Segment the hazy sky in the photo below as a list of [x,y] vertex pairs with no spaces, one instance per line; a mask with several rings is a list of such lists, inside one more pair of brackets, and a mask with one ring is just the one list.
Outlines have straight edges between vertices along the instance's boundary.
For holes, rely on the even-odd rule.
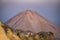
[[58,26],[60,26],[60,21],[59,16],[60,18],[60,13],[58,11],[59,7],[58,9],[58,1],[56,0],[1,0],[3,1],[0,5],[1,10],[0,13],[0,20],[2,20],[4,22],[8,21],[9,19],[16,15],[20,12],[24,10],[30,9],[31,10],[37,11],[39,14],[43,16],[50,21]]
[[47,2],[57,2],[57,0],[1,0],[4,2],[13,2],[17,3],[15,2],[20,3],[37,3],[44,2],[42,3]]

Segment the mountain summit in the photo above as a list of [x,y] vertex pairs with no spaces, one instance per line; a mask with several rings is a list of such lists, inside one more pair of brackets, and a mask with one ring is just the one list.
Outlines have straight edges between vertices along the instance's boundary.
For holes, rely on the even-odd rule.
[[16,29],[20,30],[21,29],[25,31],[29,30],[35,33],[37,33],[41,31],[52,32],[54,33],[55,37],[60,37],[60,35],[57,27],[47,20],[36,12],[31,10],[25,10],[27,11],[23,11],[21,12],[17,15],[10,19],[7,23],[9,26],[15,30],[18,30]]

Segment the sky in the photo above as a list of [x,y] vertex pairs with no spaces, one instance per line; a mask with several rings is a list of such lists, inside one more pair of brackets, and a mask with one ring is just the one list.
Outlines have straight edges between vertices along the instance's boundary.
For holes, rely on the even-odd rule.
[[2,22],[7,22],[8,20],[16,15],[20,12],[28,9],[31,10],[33,10],[37,12],[48,20],[55,24],[55,25],[60,26],[60,21],[59,16],[60,18],[60,13],[57,11],[59,11],[58,8],[59,10],[59,5],[57,4],[59,4],[57,0],[2,0],[2,2],[0,4],[0,20],[4,21]]
[[57,2],[57,0],[1,0],[4,2],[10,2],[21,3],[39,3],[42,2],[40,3],[44,2],[42,3],[47,2]]

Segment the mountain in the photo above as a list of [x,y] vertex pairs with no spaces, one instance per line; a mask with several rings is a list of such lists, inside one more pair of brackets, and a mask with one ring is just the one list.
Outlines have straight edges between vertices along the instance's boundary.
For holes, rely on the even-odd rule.
[[17,29],[20,30],[21,29],[25,31],[29,30],[35,33],[37,33],[41,31],[52,32],[53,32],[56,38],[60,38],[60,33],[58,29],[58,27],[57,27],[49,21],[42,16],[37,13],[37,12],[30,10],[25,10],[27,11],[23,11],[18,14],[12,18],[7,22],[7,26],[8,24],[12,29],[17,30]]

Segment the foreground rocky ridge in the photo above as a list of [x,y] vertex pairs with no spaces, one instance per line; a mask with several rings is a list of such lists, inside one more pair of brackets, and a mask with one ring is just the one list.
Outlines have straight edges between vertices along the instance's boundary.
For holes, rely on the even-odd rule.
[[51,32],[44,32],[44,31],[37,33],[33,33],[32,31],[28,30],[29,31],[18,30],[14,30],[7,25],[0,21],[0,40],[56,40],[54,34]]
[[0,22],[0,40],[9,40],[9,39],[6,35],[4,28],[1,26],[3,25],[1,21]]
[[20,39],[17,35],[13,34],[13,30],[7,25],[0,21],[0,40],[20,40]]

